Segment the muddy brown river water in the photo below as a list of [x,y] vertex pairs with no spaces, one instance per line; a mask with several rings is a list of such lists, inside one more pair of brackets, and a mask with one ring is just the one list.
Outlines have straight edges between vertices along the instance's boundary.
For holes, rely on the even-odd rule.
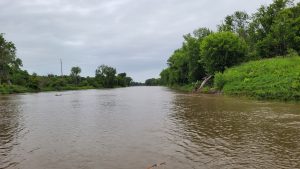
[[284,168],[289,169],[300,168],[300,103],[287,103],[259,101],[212,95],[196,95],[181,93],[162,87],[132,87],[107,90],[92,90],[60,92],[61,96],[55,96],[58,92],[12,95],[0,96],[0,169],[7,169],[145,169],[153,164],[166,163],[156,168],[172,169],[241,168]]

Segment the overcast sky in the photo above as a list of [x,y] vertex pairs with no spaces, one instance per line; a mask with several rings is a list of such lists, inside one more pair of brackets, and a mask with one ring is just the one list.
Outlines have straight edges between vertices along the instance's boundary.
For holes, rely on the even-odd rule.
[[59,59],[62,58],[63,62],[64,74],[69,74],[71,66],[80,66],[82,69],[82,76],[93,76],[98,65],[105,64],[115,67],[118,72],[125,72],[136,81],[143,81],[148,78],[154,77],[158,77],[161,70],[166,67],[167,58],[171,55],[173,51],[181,46],[183,40],[182,35],[191,32],[195,29],[201,27],[206,27],[216,30],[216,25],[220,24],[225,16],[231,14],[236,10],[240,10],[252,13],[262,5],[270,4],[273,0],[152,0],[0,0],[0,32],[5,33],[5,38],[10,41],[14,42],[17,48],[17,56],[23,60],[24,68],[31,73],[35,72],[39,74],[45,75],[50,73],[55,74],[60,74],[60,68]]

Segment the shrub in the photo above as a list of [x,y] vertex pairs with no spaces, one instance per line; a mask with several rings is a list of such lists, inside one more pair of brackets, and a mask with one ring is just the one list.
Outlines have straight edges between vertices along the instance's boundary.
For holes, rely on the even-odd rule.
[[205,68],[208,73],[213,74],[216,72],[223,72],[226,68],[231,67],[238,64],[242,62],[246,59],[247,49],[247,45],[245,41],[234,34],[230,32],[218,32],[220,33],[215,33],[208,36],[204,39],[200,46],[201,50],[202,59],[201,60],[204,64]]

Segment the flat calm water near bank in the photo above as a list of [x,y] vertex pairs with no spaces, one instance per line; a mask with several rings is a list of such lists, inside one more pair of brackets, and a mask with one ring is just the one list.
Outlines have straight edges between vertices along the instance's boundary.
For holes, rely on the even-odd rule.
[[106,90],[93,90],[43,93],[0,96],[0,168],[42,169],[72,169],[76,168],[89,169],[145,169],[154,164],[167,163],[159,168],[169,169],[208,168],[285,168],[289,169],[300,168],[300,104],[256,101],[213,95],[196,95],[181,93],[162,87],[132,87]]

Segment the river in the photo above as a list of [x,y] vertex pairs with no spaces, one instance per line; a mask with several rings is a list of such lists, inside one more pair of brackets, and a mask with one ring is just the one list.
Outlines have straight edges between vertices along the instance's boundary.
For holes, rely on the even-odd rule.
[[245,168],[300,168],[300,103],[287,103],[258,101],[214,95],[200,95],[181,93],[162,87],[132,87],[115,89],[59,92],[60,96],[56,96],[58,92],[11,95],[0,96],[0,169],[10,168],[33,169],[144,169],[155,164],[160,168],[168,169]]

